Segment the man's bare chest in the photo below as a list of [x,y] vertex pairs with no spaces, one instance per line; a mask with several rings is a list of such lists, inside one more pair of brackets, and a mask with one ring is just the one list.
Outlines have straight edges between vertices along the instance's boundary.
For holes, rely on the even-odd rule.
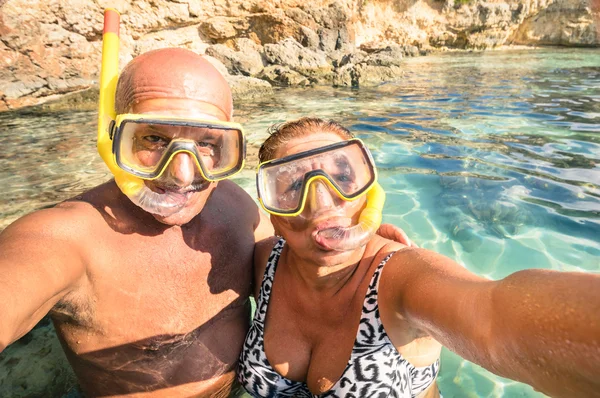
[[253,239],[241,239],[241,244],[236,245],[221,239],[217,234],[208,237],[176,235],[172,234],[157,236],[131,236],[107,237],[90,258],[93,263],[90,269],[87,284],[65,298],[66,310],[70,311],[75,325],[81,320],[80,330],[94,333],[94,340],[104,340],[111,344],[148,338],[159,335],[175,335],[188,333],[220,317],[224,309],[242,305],[249,295],[252,267]]

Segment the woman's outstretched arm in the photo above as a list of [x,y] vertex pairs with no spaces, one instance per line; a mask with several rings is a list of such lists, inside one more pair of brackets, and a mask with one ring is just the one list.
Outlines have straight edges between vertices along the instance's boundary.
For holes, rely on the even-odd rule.
[[527,383],[550,396],[567,397],[587,397],[600,396],[600,275],[532,269],[517,272],[499,281],[490,281],[472,274],[450,259],[427,250],[411,248],[400,251],[393,257],[394,266],[381,283],[393,288],[395,303],[400,314],[412,325],[427,332],[451,350],[499,375]]

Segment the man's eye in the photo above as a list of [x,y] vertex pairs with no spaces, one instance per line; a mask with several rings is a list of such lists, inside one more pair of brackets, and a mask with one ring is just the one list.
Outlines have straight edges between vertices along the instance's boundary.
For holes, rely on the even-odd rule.
[[167,141],[162,137],[155,135],[146,135],[148,136],[144,136],[144,140],[151,143],[163,143]]
[[212,148],[210,149],[217,147],[213,144],[208,142],[197,142],[198,147],[199,147]]

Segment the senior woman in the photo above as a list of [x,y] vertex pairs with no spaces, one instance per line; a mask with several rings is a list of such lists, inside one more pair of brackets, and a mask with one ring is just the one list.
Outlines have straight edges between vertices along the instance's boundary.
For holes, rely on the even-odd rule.
[[242,385],[255,397],[329,396],[334,397],[408,397],[439,396],[435,382],[439,369],[440,343],[464,357],[500,375],[528,383],[545,394],[568,397],[598,396],[600,389],[600,276],[580,273],[562,273],[543,270],[520,271],[500,281],[490,281],[471,273],[450,259],[430,251],[396,243],[370,233],[373,228],[360,216],[376,197],[364,194],[376,187],[376,171],[368,149],[346,129],[337,123],[313,118],[304,118],[277,126],[259,151],[260,165],[257,181],[260,201],[269,213],[278,236],[261,242],[255,247],[255,293],[257,310],[240,359],[238,378]]

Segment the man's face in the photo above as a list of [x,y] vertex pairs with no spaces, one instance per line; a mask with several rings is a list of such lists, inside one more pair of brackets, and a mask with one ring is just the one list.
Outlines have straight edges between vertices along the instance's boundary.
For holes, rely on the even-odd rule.
[[[219,183],[206,181],[202,176],[193,157],[189,153],[181,152],[174,156],[159,179],[143,181],[149,189],[160,194],[168,193],[184,203],[180,210],[173,214],[168,216],[153,215],[159,222],[170,225],[182,225],[189,222],[202,211],[210,195]],[[224,113],[214,105],[200,101],[188,99],[147,99],[134,104],[128,112],[136,114],[152,114],[199,118],[218,121],[229,121]],[[168,139],[169,130],[165,130],[161,133]]]

